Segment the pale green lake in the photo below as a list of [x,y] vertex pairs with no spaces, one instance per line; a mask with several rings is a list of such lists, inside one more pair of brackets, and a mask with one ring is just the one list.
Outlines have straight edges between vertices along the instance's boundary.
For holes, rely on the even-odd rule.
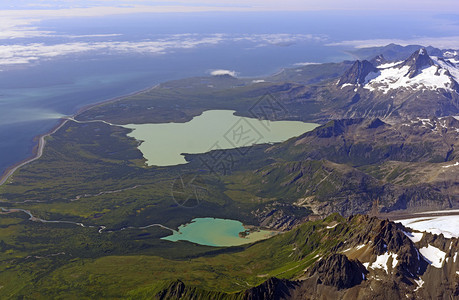
[[250,243],[268,238],[276,234],[276,232],[262,230],[257,232],[253,232],[243,238],[239,236],[239,233],[245,231],[245,229],[242,223],[234,220],[213,218],[194,218],[189,224],[181,225],[178,231],[174,232],[172,235],[162,238],[163,240],[176,241],[188,241],[203,245],[214,246],[235,246]]
[[212,110],[204,112],[187,123],[139,124],[130,124],[122,126],[134,130],[127,135],[143,142],[138,146],[149,166],[168,166],[188,163],[184,158],[183,153],[195,154],[207,152],[216,149],[230,149],[248,146],[255,144],[272,143],[281,142],[315,129],[319,124],[296,121],[262,121],[257,119],[234,116],[234,111],[226,110]]

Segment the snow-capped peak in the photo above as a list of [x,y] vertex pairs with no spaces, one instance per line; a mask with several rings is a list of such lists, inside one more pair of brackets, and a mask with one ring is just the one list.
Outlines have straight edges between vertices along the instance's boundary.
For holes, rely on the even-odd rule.
[[424,48],[421,48],[421,49],[413,53],[408,59],[403,62],[401,66],[407,66],[409,67],[407,73],[408,77],[412,78],[421,73],[424,68],[434,65],[434,63]]
[[429,56],[424,48],[421,48],[404,61],[397,63],[389,64],[385,64],[378,66],[379,72],[368,74],[365,80],[364,88],[371,90],[379,90],[386,94],[390,90],[398,89],[402,88],[416,90],[435,90],[442,89],[450,91],[458,91],[459,86],[457,82],[459,78],[459,69],[457,65],[447,60]]
[[459,51],[452,50],[448,50],[444,52],[443,55],[446,58],[454,58],[455,56],[459,56]]
[[357,60],[354,63],[350,69],[349,69],[343,74],[337,84],[341,86],[348,85],[363,84],[365,83],[365,79],[369,74],[378,72],[378,69],[370,62],[366,60],[361,61]]

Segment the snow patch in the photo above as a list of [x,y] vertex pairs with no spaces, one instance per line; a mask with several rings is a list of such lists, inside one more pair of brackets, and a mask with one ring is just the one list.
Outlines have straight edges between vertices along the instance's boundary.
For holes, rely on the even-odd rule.
[[415,232],[409,232],[401,231],[414,243],[415,243],[419,242],[422,238],[424,234],[425,233],[419,232],[421,233]]
[[450,60],[445,61],[440,59],[437,58],[439,57],[430,57],[442,68],[448,70],[452,77],[457,81],[459,80],[459,67],[458,69],[455,65],[455,62],[453,62]]
[[418,118],[418,120],[422,122],[423,126],[429,125],[428,126],[432,127],[434,126],[431,121],[430,119],[426,119]]
[[450,210],[442,210],[432,211],[428,211],[413,213],[418,215],[427,214],[445,213],[459,213],[459,209],[454,209]]
[[459,55],[459,52],[457,51],[445,51],[443,54],[444,58],[445,57],[451,58],[456,56]]
[[332,226],[328,226],[325,228],[330,229],[331,229],[337,226],[339,224],[336,224]]
[[366,247],[366,244],[363,244],[359,245],[355,247],[348,248],[342,251],[343,252],[347,252],[351,250],[357,251],[358,250],[364,247],[365,245]]
[[261,83],[265,82],[265,80],[253,80],[252,83]]
[[459,70],[453,67],[444,68],[436,65],[425,68],[420,73],[412,78],[407,77],[410,68],[409,66],[386,68],[385,69],[381,68],[379,76],[373,78],[363,87],[372,91],[377,89],[386,94],[390,90],[402,88],[410,88],[418,90],[426,89],[433,90],[441,89],[452,90],[453,83],[448,75],[448,70],[451,75],[453,71],[449,71],[449,68],[457,70],[459,73]]
[[413,290],[416,291],[421,288],[422,288],[422,287],[424,283],[424,281],[422,279],[416,280],[417,279],[413,280],[418,284],[418,288],[417,286],[416,289]]
[[456,162],[455,164],[444,166],[441,167],[443,168],[448,168],[452,167],[459,166],[459,162]]
[[353,86],[353,84],[347,83],[346,83],[342,85],[341,88],[342,89],[348,86]]
[[357,250],[358,250],[364,247],[365,246],[367,245],[365,244],[361,244],[363,245],[359,245],[354,248]]
[[392,258],[392,269],[394,269],[398,263],[397,256],[397,254],[388,252],[384,253],[384,254],[377,256],[376,261],[369,265],[370,268],[374,269],[378,268],[379,269],[384,269],[388,274],[388,261],[391,256]]
[[427,247],[420,248],[419,250],[429,264],[436,268],[441,268],[446,256],[446,253],[435,247],[429,244]]
[[393,62],[379,65],[379,66],[376,67],[379,69],[384,69],[388,68],[393,67],[402,63],[404,61],[396,61],[398,62]]

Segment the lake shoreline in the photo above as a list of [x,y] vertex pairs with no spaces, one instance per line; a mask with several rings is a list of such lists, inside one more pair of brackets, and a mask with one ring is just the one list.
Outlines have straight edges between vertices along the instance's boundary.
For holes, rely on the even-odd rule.
[[[173,166],[187,163],[184,153],[189,154],[201,154],[217,149],[225,150],[250,147],[254,145],[279,143],[313,130],[321,124],[309,123],[300,121],[280,120],[269,121],[269,126],[259,119],[251,117],[238,117],[235,110],[211,109],[203,112],[200,116],[193,117],[190,121],[183,123],[158,123],[132,124],[122,125],[122,127],[132,130],[127,136],[143,142],[136,147],[142,152],[147,166]],[[159,145],[156,141],[162,141]]]

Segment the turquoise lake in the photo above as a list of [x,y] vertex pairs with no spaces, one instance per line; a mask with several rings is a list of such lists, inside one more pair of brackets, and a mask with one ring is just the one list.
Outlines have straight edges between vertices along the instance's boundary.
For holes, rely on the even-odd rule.
[[195,154],[217,149],[230,149],[250,146],[254,144],[272,143],[281,142],[315,129],[319,124],[296,121],[262,121],[257,119],[235,116],[232,110],[211,110],[204,112],[190,121],[185,123],[139,124],[130,124],[122,126],[134,130],[127,135],[143,142],[138,146],[149,166],[168,166],[188,163],[184,158],[183,153]]
[[162,238],[163,240],[174,241],[187,241],[203,245],[214,246],[235,246],[250,243],[268,238],[276,234],[276,232],[262,230],[257,232],[253,232],[243,238],[239,236],[239,233],[246,230],[241,222],[227,219],[209,218],[195,218],[190,223],[180,226],[178,231],[174,232],[172,235]]

